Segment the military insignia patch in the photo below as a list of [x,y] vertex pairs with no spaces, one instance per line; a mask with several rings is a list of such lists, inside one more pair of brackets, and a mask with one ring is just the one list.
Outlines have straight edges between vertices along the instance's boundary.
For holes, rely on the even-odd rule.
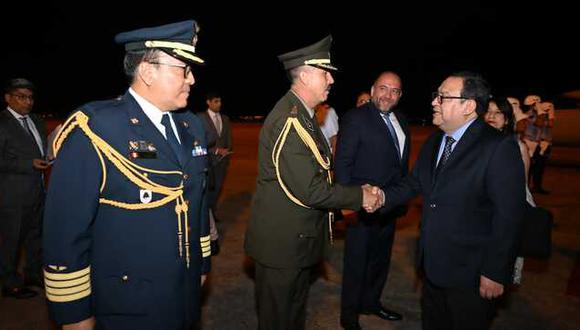
[[192,156],[195,157],[204,156],[208,154],[207,148],[201,146],[197,140],[194,141],[194,146],[192,150]]
[[129,141],[129,156],[134,159],[139,158],[146,158],[148,159],[157,158],[157,150],[155,146],[150,142],[141,140],[135,141]]
[[135,125],[139,123],[139,120],[136,118],[132,118],[131,117],[130,122]]
[[314,127],[311,121],[306,118],[302,115],[301,114],[302,119],[306,125],[306,127],[309,131],[314,132],[315,132]]
[[145,204],[150,203],[152,199],[152,192],[151,190],[147,190],[141,189],[140,192],[140,201]]

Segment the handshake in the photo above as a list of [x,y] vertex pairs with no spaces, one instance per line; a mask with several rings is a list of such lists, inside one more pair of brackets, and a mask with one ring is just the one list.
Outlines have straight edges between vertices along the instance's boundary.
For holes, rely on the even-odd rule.
[[385,201],[385,196],[383,191],[379,187],[368,185],[370,184],[366,184],[361,187],[363,194],[363,202],[362,206],[367,213],[372,213],[384,205]]

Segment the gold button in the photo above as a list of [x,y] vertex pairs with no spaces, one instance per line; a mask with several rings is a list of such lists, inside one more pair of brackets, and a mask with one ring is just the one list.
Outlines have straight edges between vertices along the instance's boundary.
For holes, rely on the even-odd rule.
[[186,174],[184,174],[183,177],[184,180],[187,180],[188,179],[188,175]]
[[143,173],[144,178],[145,177],[148,177],[148,173]]
[[122,277],[122,281],[125,282],[127,282],[129,278],[127,275],[123,275]]

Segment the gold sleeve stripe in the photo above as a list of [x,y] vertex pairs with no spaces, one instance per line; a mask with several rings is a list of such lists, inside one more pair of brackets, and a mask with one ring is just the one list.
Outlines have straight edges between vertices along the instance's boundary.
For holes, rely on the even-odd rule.
[[74,294],[62,296],[54,295],[50,294],[46,291],[46,296],[49,301],[54,302],[70,302],[74,301],[79,300],[88,296],[91,294],[91,288],[89,287],[88,289]]
[[210,241],[210,235],[205,236],[201,237],[200,238],[200,242],[203,242],[201,243],[208,241]]
[[88,273],[87,275],[84,276],[76,279],[65,281],[54,281],[46,279],[45,280],[45,285],[46,287],[57,288],[67,288],[77,286],[86,282],[90,281],[90,277]]
[[45,269],[44,273],[45,279],[51,280],[62,281],[74,279],[84,276],[90,273],[90,266],[88,267],[75,272],[69,273],[53,273],[47,272]]
[[202,250],[202,252],[205,252],[210,251],[211,253],[211,247],[209,246],[205,247],[203,247]]
[[206,252],[202,253],[202,257],[205,257],[203,258],[208,257],[211,255],[211,251]]
[[47,286],[45,287],[47,294],[62,296],[75,294],[79,292],[84,291],[91,288],[91,284],[89,280],[86,282],[77,286],[66,288],[52,288]]
[[201,242],[200,244],[202,248],[203,247],[210,246],[211,244],[211,242],[209,241],[205,242]]

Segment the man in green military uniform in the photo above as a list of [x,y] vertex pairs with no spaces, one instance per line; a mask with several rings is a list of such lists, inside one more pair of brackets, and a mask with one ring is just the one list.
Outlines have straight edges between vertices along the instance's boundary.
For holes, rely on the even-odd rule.
[[383,201],[378,188],[367,186],[344,186],[332,183],[330,173],[330,150],[313,116],[315,106],[326,99],[334,80],[330,72],[337,69],[331,64],[329,52],[332,40],[329,36],[314,44],[279,56],[291,81],[291,88],[278,102],[268,116],[260,133],[257,186],[253,202],[251,220],[247,231],[245,244],[246,252],[256,261],[256,294],[259,324],[259,329],[303,329],[305,325],[305,308],[311,270],[320,261],[331,233],[331,218],[327,210],[346,208],[356,210],[363,206],[369,211],[374,211]]

